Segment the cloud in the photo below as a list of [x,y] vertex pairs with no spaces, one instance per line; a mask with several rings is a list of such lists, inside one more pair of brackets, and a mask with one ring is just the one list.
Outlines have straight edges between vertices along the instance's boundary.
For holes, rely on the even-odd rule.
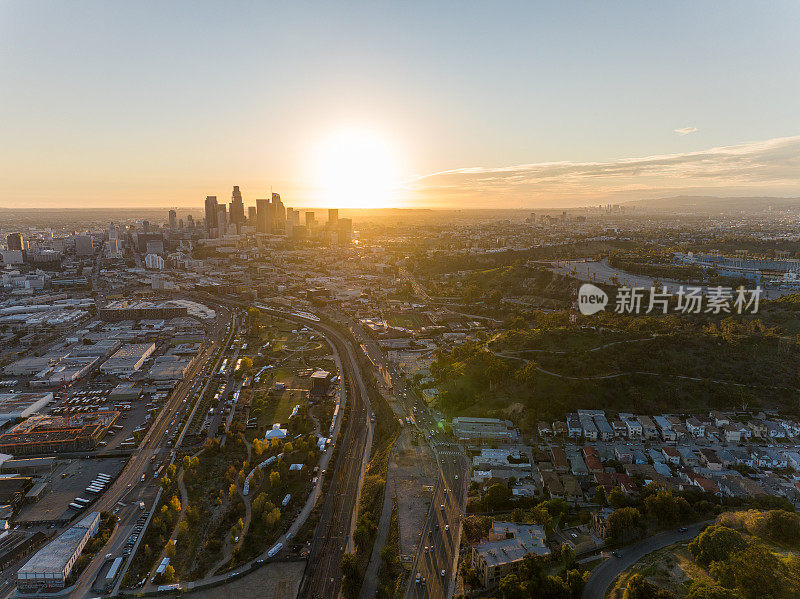
[[681,128],[675,129],[674,132],[680,134],[678,135],[682,136],[688,135],[694,133],[698,130],[697,127],[691,126],[687,127]]
[[606,162],[550,162],[494,167],[468,167],[434,173],[419,177],[407,186],[407,190],[422,203],[434,205],[453,205],[497,207],[541,204],[548,201],[550,205],[576,206],[608,199],[618,200],[648,198],[660,194],[800,195],[800,135],[684,153],[657,155]]

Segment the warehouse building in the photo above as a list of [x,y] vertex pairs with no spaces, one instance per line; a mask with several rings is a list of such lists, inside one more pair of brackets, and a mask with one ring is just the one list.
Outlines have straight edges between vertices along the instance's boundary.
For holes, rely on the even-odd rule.
[[50,592],[59,590],[64,588],[70,573],[87,542],[95,535],[99,527],[100,517],[100,512],[92,512],[57,538],[36,553],[17,573],[17,586],[21,592]]
[[116,411],[103,411],[67,416],[34,416],[12,428],[9,432],[0,435],[0,452],[16,455],[50,454],[61,451],[90,451],[95,449],[111,425],[116,421],[121,412]]
[[188,307],[184,305],[177,305],[173,302],[156,303],[142,300],[119,300],[110,303],[98,310],[98,317],[107,322],[116,322],[124,320],[163,319],[169,319],[188,315]]
[[513,425],[510,421],[488,418],[457,417],[452,420],[452,425],[453,433],[459,441],[471,442],[514,441],[517,439],[517,433]]
[[100,368],[102,373],[120,376],[129,376],[138,371],[147,358],[155,351],[155,343],[139,343],[137,344],[127,344],[115,352]]
[[53,400],[53,394],[49,392],[39,393],[26,393],[19,392],[15,393],[0,394],[0,421],[22,418],[26,418],[37,413],[49,403]]

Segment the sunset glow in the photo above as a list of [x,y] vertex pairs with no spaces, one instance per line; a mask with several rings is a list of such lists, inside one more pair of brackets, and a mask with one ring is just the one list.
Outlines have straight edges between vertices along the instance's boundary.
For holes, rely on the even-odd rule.
[[386,208],[396,203],[396,188],[400,174],[396,151],[387,140],[378,133],[366,128],[349,127],[340,129],[320,141],[314,151],[312,170],[320,205],[328,205],[346,208]]

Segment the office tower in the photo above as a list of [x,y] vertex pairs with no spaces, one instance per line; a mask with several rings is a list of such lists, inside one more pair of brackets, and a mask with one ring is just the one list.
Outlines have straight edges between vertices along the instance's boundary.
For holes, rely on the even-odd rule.
[[256,226],[257,220],[257,210],[255,206],[248,206],[248,226]]
[[328,221],[327,225],[329,229],[335,229],[338,225],[338,209],[328,209]]
[[115,223],[112,221],[109,226],[108,232],[108,236],[109,240],[118,238],[118,234],[117,232]]
[[228,222],[227,213],[227,208],[225,204],[218,204],[217,208],[218,222],[218,236],[221,237],[227,232],[227,226]]
[[257,217],[257,222],[256,224],[257,232],[267,233],[269,228],[269,201],[266,199],[256,199]]
[[[295,209],[292,213],[291,218],[291,222],[292,226],[299,226],[300,224],[300,211]],[[287,217],[288,219],[288,214]]]
[[24,244],[23,237],[21,233],[12,233],[7,236],[7,242],[8,250],[13,251],[22,251],[24,248]]
[[177,223],[177,214],[175,210],[169,210],[169,225],[170,229],[176,229]]
[[207,196],[205,203],[205,216],[206,228],[209,233],[214,229],[218,229],[218,205],[216,196]]
[[291,236],[292,229],[294,221],[295,215],[295,210],[292,208],[287,208],[286,210],[285,233],[287,236]]
[[183,230],[184,228],[184,223],[183,219],[179,219],[178,222],[178,228],[179,230]]
[[338,220],[338,240],[340,244],[351,244],[353,235],[352,228],[352,219],[347,218],[343,218]]
[[89,256],[93,255],[93,240],[92,236],[88,235],[75,235],[75,251],[77,256]]
[[111,259],[116,258],[122,258],[121,249],[121,243],[119,239],[115,237],[110,238],[106,246],[106,257]]
[[148,220],[143,220],[142,223],[142,228],[145,233],[149,232],[150,228],[150,224]]
[[305,221],[306,227],[311,228],[315,223],[315,216],[314,212],[306,211],[305,214]]
[[230,222],[237,225],[242,225],[245,221],[245,215],[244,206],[241,193],[238,186],[233,186],[232,199],[230,205]]
[[272,193],[272,197],[270,206],[271,212],[271,232],[274,234],[283,234],[285,230],[286,212],[284,205],[280,199],[280,195],[276,193]]

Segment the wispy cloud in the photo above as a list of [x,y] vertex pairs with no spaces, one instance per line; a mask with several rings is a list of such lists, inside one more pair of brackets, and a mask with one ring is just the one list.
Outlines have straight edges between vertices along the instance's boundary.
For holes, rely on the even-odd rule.
[[800,195],[800,135],[730,146],[716,147],[701,151],[623,159],[609,162],[551,162],[494,167],[470,167],[434,173],[417,178],[408,187],[417,197],[431,203],[444,205],[462,201],[465,205],[531,205],[545,201],[561,205],[581,205],[593,200],[610,199],[635,199],[654,196],[659,193],[712,193],[783,195]]
[[688,135],[694,133],[698,130],[697,127],[693,126],[688,126],[690,127],[678,128],[680,129],[676,129],[673,131],[681,136],[683,136]]

